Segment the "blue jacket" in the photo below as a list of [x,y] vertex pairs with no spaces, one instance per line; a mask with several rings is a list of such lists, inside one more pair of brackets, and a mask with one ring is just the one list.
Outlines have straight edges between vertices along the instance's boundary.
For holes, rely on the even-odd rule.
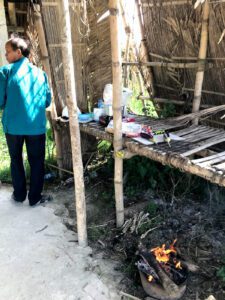
[[51,99],[51,94],[48,83],[46,74],[42,70],[31,64],[27,58],[24,57],[13,63],[0,68],[0,109],[4,109],[2,120],[4,132],[15,135],[39,135],[45,133],[46,129],[46,118],[45,109],[50,105]]

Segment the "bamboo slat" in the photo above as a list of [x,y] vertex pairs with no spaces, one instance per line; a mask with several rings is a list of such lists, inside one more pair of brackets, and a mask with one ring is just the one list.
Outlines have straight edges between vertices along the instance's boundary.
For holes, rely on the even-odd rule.
[[205,162],[218,157],[223,156],[225,155],[225,151],[222,151],[224,152],[213,154],[215,155],[211,155],[207,157],[199,158],[201,159],[196,159],[192,160],[193,163],[197,163],[196,164]]
[[225,161],[225,155],[221,156],[220,156],[211,160],[198,164],[202,167],[204,167],[212,165],[220,162],[220,163]]
[[183,153],[181,154],[186,157],[187,156],[191,156],[189,155],[195,154],[202,150],[214,145],[216,145],[225,141],[225,134],[224,136],[216,139],[214,138],[209,139],[205,142],[201,144],[201,145],[191,150],[187,151]]

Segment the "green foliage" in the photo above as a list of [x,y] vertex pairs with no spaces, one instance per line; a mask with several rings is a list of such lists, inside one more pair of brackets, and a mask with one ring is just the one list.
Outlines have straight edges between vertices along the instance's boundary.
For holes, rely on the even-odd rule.
[[222,266],[217,272],[217,276],[225,282],[225,266]]
[[[198,194],[200,198],[204,189],[202,188],[205,181],[198,177],[183,173],[176,169],[174,169],[168,166],[164,166],[147,158],[143,157],[136,156],[132,158],[124,161],[124,170],[126,170],[127,176],[125,189],[127,190],[127,187],[132,186],[133,192],[136,188],[136,190],[140,191],[140,189],[151,189],[159,192],[170,198],[173,196],[181,196],[186,193],[191,191],[193,193]],[[155,209],[153,207],[149,207],[150,211]]]
[[56,162],[55,161],[56,154],[55,151],[55,145],[53,133],[51,128],[49,122],[47,122],[46,139],[46,160],[52,163]]
[[97,148],[100,154],[106,154],[111,150],[112,146],[113,145],[109,142],[105,140],[103,140],[99,142]]
[[145,210],[148,214],[149,213],[150,218],[153,217],[155,217],[157,212],[157,206],[154,202],[150,201],[147,206]]
[[163,108],[160,114],[160,117],[165,118],[171,117],[175,116],[176,112],[176,109],[174,104],[171,103],[167,103],[163,105]]

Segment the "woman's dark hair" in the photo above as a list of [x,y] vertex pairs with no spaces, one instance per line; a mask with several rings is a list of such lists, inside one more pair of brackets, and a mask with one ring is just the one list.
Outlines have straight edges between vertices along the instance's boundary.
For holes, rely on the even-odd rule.
[[23,39],[18,37],[16,37],[9,39],[6,43],[6,45],[10,45],[14,51],[20,49],[23,56],[25,57],[29,57],[30,52],[30,48],[28,42]]

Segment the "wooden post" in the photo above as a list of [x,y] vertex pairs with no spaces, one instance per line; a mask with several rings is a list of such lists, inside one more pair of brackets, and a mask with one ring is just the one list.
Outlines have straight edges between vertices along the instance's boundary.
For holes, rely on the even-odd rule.
[[59,0],[60,6],[61,17],[60,21],[62,25],[62,43],[63,47],[62,50],[63,66],[66,84],[66,103],[68,108],[69,116],[69,122],[71,142],[72,153],[73,167],[75,186],[75,197],[76,209],[77,223],[78,239],[79,245],[83,247],[87,246],[87,237],[86,214],[85,191],[84,187],[83,168],[81,149],[80,129],[79,129],[77,104],[76,85],[74,73],[74,65],[72,49],[71,27],[69,7],[69,3],[68,0]]
[[5,56],[5,44],[8,39],[8,35],[6,22],[5,11],[4,4],[4,0],[0,0],[0,33],[1,31],[0,38],[0,66],[7,64],[7,62]]
[[16,12],[15,9],[15,3],[9,2],[8,3],[8,10],[10,22],[10,25],[15,26],[17,26]]
[[[202,89],[203,82],[204,76],[205,63],[207,55],[208,35],[209,17],[209,13],[210,9],[209,6],[209,2],[210,1],[206,0],[203,5],[203,14],[201,34],[200,47],[199,51],[198,60],[201,64],[198,68],[196,75],[195,85],[194,96],[192,111],[192,112],[196,112],[199,111],[201,99]],[[193,124],[197,125],[199,120],[198,118],[197,118],[193,120]]]
[[122,64],[120,43],[119,12],[119,0],[109,0],[110,22],[111,50],[112,48],[112,61],[113,83],[113,109],[114,131],[114,142],[113,140],[115,157],[114,174],[115,197],[116,203],[116,215],[117,227],[123,226],[124,220],[124,214],[123,191],[123,159],[117,155],[118,151],[122,150],[123,147],[122,142]]
[[[147,46],[145,33],[144,30],[142,19],[141,8],[141,4],[140,0],[135,0],[138,16],[139,25],[141,33],[141,39],[142,37],[140,48],[140,52],[141,62],[146,62],[150,61],[150,59]],[[149,79],[145,81],[149,81],[150,87],[150,91],[148,87],[148,89],[149,95],[153,97],[154,99],[155,93],[154,81],[153,72],[150,66],[148,68],[148,75]]]
[[[48,50],[46,45],[46,41],[42,18],[40,11],[40,7],[39,5],[35,5],[35,10],[34,15],[35,19],[35,27],[37,31],[41,51],[41,55],[42,63],[46,72],[48,76],[49,84],[51,88],[52,91],[52,80],[50,64],[49,59]],[[55,130],[53,126],[54,135],[56,146],[57,164],[59,168],[59,176],[61,179],[63,175],[61,171],[62,167],[62,148],[60,135],[59,131]],[[51,118],[53,120],[57,118],[57,113],[54,98],[54,96],[53,91],[52,93],[52,103],[50,108]]]

